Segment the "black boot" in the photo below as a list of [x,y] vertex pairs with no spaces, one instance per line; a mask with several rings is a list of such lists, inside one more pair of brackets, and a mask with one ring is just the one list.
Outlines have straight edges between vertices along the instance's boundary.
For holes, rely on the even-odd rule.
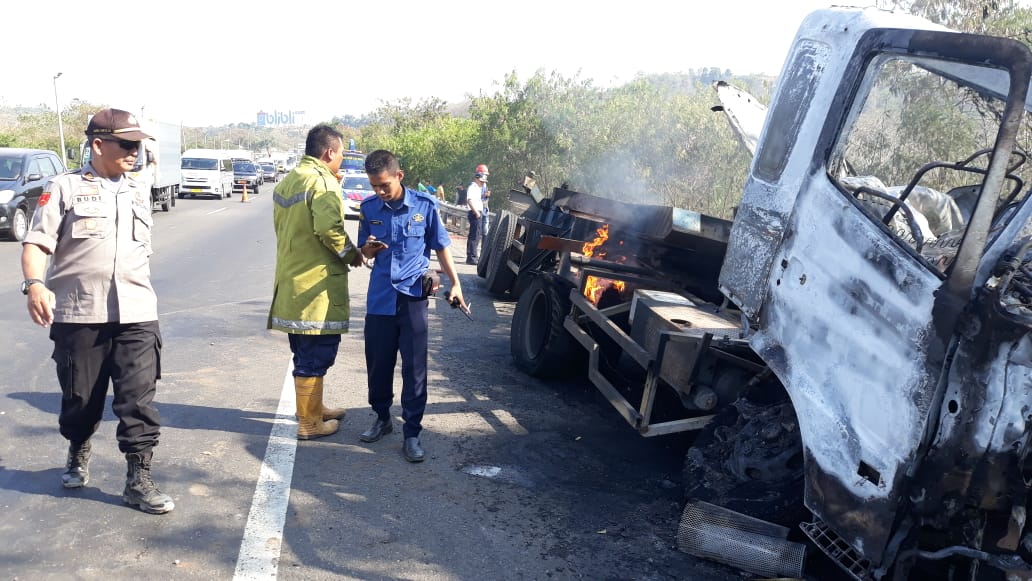
[[391,420],[389,418],[385,420],[379,419],[378,418],[371,428],[360,434],[359,439],[364,442],[374,442],[378,440],[384,435],[392,433],[393,429]]
[[149,449],[138,453],[126,453],[128,467],[126,485],[123,495],[123,500],[126,504],[139,507],[142,511],[153,514],[164,514],[174,509],[174,503],[171,497],[161,492],[151,478],[150,470],[152,453]]
[[61,476],[63,488],[77,488],[84,487],[89,481],[88,465],[91,457],[91,445],[89,440],[81,442],[70,442],[66,464],[66,470]]

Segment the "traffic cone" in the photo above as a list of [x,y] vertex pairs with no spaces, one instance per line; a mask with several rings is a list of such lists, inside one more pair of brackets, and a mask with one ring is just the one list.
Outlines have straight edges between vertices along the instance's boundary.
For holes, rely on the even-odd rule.
[[241,202],[244,203],[249,202],[248,195],[247,186],[246,182],[243,186],[243,192],[241,198]]

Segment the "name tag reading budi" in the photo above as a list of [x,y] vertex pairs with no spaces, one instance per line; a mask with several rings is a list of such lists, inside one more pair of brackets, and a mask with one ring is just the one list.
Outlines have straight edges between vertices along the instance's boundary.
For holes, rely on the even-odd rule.
[[73,197],[73,204],[77,205],[81,204],[98,203],[102,202],[102,198],[98,187],[94,186],[95,187],[86,187],[80,188],[78,192]]

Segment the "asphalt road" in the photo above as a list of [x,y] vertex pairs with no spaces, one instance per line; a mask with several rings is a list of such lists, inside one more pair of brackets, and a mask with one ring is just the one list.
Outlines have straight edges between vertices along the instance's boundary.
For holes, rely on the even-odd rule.
[[[59,486],[67,445],[56,429],[59,397],[47,331],[30,323],[20,291],[19,243],[0,242],[0,324],[4,330],[0,384],[0,580],[19,579],[659,579],[729,579],[739,574],[676,551],[675,533],[681,506],[680,468],[687,442],[677,435],[648,440],[638,436],[588,383],[540,383],[516,370],[509,355],[509,324],[514,304],[490,300],[472,266],[458,266],[476,321],[431,302],[430,394],[423,439],[428,461],[414,466],[401,457],[400,407],[395,404],[395,433],[372,445],[356,438],[375,419],[367,405],[361,335],[368,271],[360,269],[351,274],[352,328],[327,379],[327,403],[349,408],[338,434],[319,440],[295,443],[287,337],[265,329],[275,256],[269,183],[245,205],[237,194],[228,200],[180,199],[170,213],[155,213],[153,280],[158,293],[164,348],[157,402],[163,419],[162,439],[155,453],[154,475],[161,488],[176,500],[174,513],[150,516],[122,505],[125,463],[117,448],[110,405],[95,440],[90,485],[78,491]],[[453,247],[460,262],[464,257],[464,239]]]

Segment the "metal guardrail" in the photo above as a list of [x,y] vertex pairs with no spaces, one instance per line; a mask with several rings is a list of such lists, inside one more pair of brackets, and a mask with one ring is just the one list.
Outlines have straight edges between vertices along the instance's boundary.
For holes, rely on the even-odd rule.
[[442,201],[438,201],[438,207],[440,215],[446,229],[450,232],[464,235],[468,235],[468,221],[467,214],[469,209],[465,206],[461,206]]
[[[454,204],[448,202],[438,201],[438,206],[440,215],[445,227],[449,232],[465,236],[468,235],[468,207]],[[489,223],[493,224],[496,214],[493,212],[488,212]]]

